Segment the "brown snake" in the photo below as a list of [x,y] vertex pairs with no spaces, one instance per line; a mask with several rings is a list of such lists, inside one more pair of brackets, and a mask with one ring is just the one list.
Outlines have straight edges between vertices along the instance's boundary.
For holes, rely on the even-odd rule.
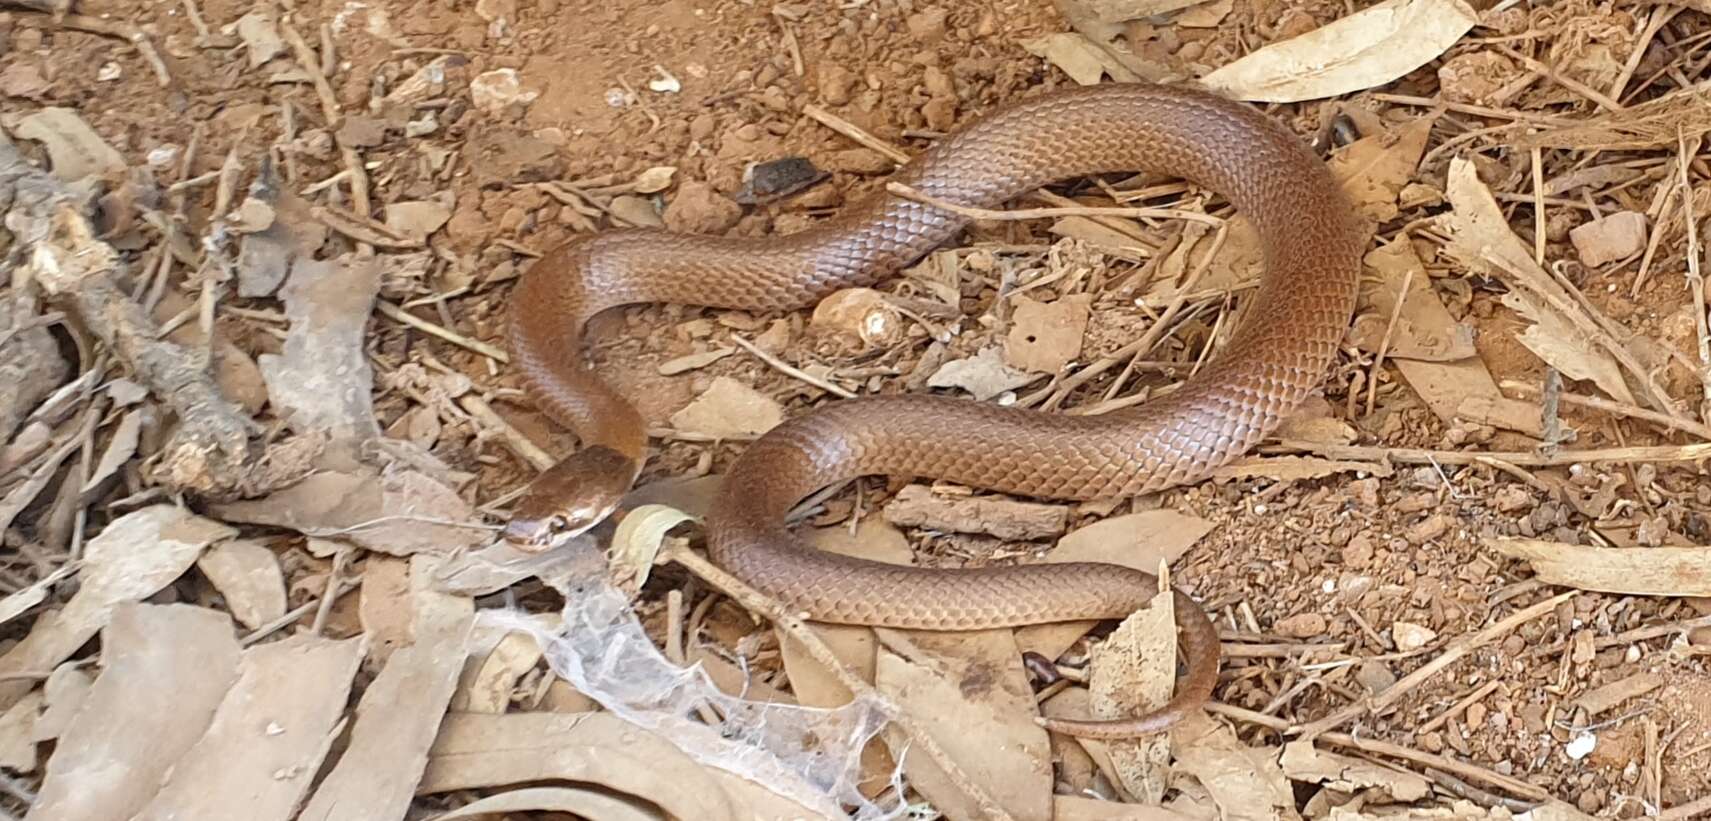
[[[1158,592],[1155,576],[1112,564],[1066,563],[960,569],[897,566],[828,554],[799,544],[783,524],[788,510],[819,489],[866,474],[928,477],[1011,494],[1068,500],[1117,499],[1196,481],[1261,440],[1322,381],[1353,312],[1365,232],[1327,168],[1295,135],[1248,106],[1192,90],[1142,84],[1107,84],[1054,92],[1008,105],[947,136],[898,171],[894,179],[937,200],[968,207],[994,207],[1043,185],[1081,176],[1138,171],[1169,174],[1221,193],[1258,228],[1268,268],[1240,327],[1207,366],[1175,391],[1139,406],[1098,415],[1066,416],[944,396],[876,396],[836,402],[778,426],[751,444],[725,477],[728,493],[705,522],[710,555],[719,566],[816,621],[937,630],[965,630],[1060,621],[1127,617]],[[578,434],[582,448],[538,477],[516,507],[505,537],[523,549],[542,550],[564,535],[585,531],[612,513],[637,476],[646,456],[646,429],[636,408],[597,378],[585,361],[580,338],[586,321],[604,309],[635,302],[668,302],[759,311],[798,310],[841,288],[873,285],[955,236],[970,220],[943,208],[881,192],[835,218],[790,236],[743,240],[646,229],[613,231],[581,238],[539,260],[513,294],[510,350],[525,385],[545,412]],[[1046,720],[1047,727],[1076,735],[1113,738],[1154,732],[1172,725],[1209,698],[1217,677],[1218,639],[1209,618],[1189,597],[1175,593],[1189,670],[1171,702],[1142,717],[1112,721]]]

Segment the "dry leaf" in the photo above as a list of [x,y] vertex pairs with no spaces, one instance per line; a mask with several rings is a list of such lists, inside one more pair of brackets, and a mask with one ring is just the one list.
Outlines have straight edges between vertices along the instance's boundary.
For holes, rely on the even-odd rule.
[[1075,4],[1083,8],[1097,19],[1107,23],[1120,23],[1164,14],[1197,4],[1203,0],[1076,0]]
[[705,367],[724,358],[734,352],[736,348],[726,347],[721,347],[711,350],[678,357],[660,364],[657,370],[661,375],[670,376]]
[[1081,85],[1094,85],[1100,82],[1106,73],[1111,73],[1114,79],[1136,80],[1132,72],[1080,33],[1054,33],[1022,41],[1021,46],[1030,53],[1045,59],[1065,72],[1072,80]]
[[783,409],[776,401],[751,387],[728,377],[721,376],[714,379],[712,385],[691,403],[670,416],[671,423],[680,431],[721,438],[754,436],[764,433],[783,421]]
[[1670,677],[1665,674],[1656,672],[1639,672],[1584,693],[1574,701],[1576,705],[1586,710],[1590,716],[1596,717],[1629,700],[1646,694],[1670,682]]
[[383,477],[332,471],[317,472],[266,497],[211,506],[216,514],[229,521],[290,528],[309,535],[332,535],[364,549],[402,557],[419,552],[447,554],[488,540],[487,532],[479,527],[472,507],[455,491],[424,474],[406,470],[394,470]]
[[54,740],[60,737],[83,706],[94,683],[92,676],[79,667],[77,662],[67,662],[57,667],[44,683],[43,691],[46,701],[46,707],[35,728],[35,740],[39,742]]
[[33,690],[0,715],[0,767],[16,773],[33,773],[37,767],[36,725],[45,701],[45,694],[40,690]]
[[[1090,705],[1094,717],[1107,720],[1140,716],[1167,703],[1174,690],[1176,665],[1176,615],[1173,593],[1161,590],[1146,606],[1126,618],[1093,653],[1089,683]],[[1106,744],[1112,765],[1124,790],[1141,804],[1156,805],[1164,798],[1170,750],[1169,735],[1146,738],[1114,740]]]
[[670,187],[677,168],[672,166],[655,166],[647,169],[637,176],[633,184],[636,193],[645,194],[651,194],[663,191]]
[[638,595],[648,578],[667,533],[680,524],[694,520],[694,516],[666,505],[651,504],[637,506],[624,516],[616,528],[608,552],[614,585],[631,597]]
[[109,821],[116,818],[129,819],[155,795],[163,779],[207,729],[219,705],[236,678],[240,652],[230,619],[216,611],[184,605],[127,604],[118,608],[103,632],[102,668],[83,705],[60,736],[30,817],[63,821]]
[[[1202,222],[1189,222],[1183,225],[1184,239],[1160,264],[1158,273],[1144,292],[1146,303],[1161,307],[1184,293],[1235,290],[1256,283],[1264,270],[1264,249],[1256,227],[1247,216],[1239,214],[1223,223],[1223,240],[1219,242],[1217,229]],[[1189,281],[1188,273],[1200,271],[1198,280]]]
[[938,388],[952,387],[964,390],[980,401],[986,401],[1039,379],[1041,375],[1028,373],[1014,369],[1005,364],[997,346],[985,347],[973,357],[946,362],[936,370],[928,380],[928,386]]
[[5,124],[19,138],[43,143],[48,153],[53,175],[63,182],[75,183],[92,176],[122,175],[128,166],[123,156],[108,144],[72,109],[60,107],[46,107],[26,116],[6,118]]
[[594,821],[668,821],[667,817],[643,797],[629,798],[611,795],[591,789],[571,787],[535,787],[508,791],[477,800],[452,811],[431,817],[430,821],[456,821],[473,818],[509,817],[513,814],[539,812],[562,813]]
[[366,691],[357,707],[349,744],[332,772],[322,781],[296,821],[362,821],[406,817],[448,703],[463,666],[474,616],[473,601],[462,599],[467,604],[457,628],[420,636],[416,643],[395,651]]
[[[875,631],[884,646],[878,657],[875,686],[918,723],[964,771],[1018,821],[1050,821],[1051,772],[1046,732],[1032,721],[1037,712],[1013,635],[1008,628],[957,633],[928,633],[880,629]],[[982,815],[926,755],[909,755],[903,760],[910,784],[949,818],[974,818]],[[894,752],[905,749],[894,725],[886,728],[888,743]]]
[[[521,678],[536,666],[543,656],[544,650],[535,636],[523,631],[482,627],[477,632],[476,647],[470,652],[449,707],[452,712],[503,714],[511,703],[515,686]],[[536,615],[535,620],[541,629],[551,631],[560,628],[562,619],[556,614]]]
[[1216,28],[1233,9],[1233,0],[1210,0],[1210,2],[1202,2],[1186,9],[1175,16],[1173,21],[1177,26],[1189,28]]
[[1547,584],[1603,592],[1648,596],[1711,596],[1711,547],[1602,548],[1532,539],[1510,538],[1486,539],[1487,545],[1506,557],[1527,561],[1538,581]]
[[[1462,350],[1462,337],[1466,334],[1467,357],[1451,361],[1429,361],[1424,358],[1398,356],[1392,361],[1409,385],[1436,415],[1450,425],[1464,419],[1537,436],[1542,435],[1543,420],[1536,404],[1510,399],[1502,394],[1495,379],[1472,348],[1471,330],[1455,323],[1431,287],[1427,273],[1411,243],[1403,236],[1368,253],[1364,262],[1386,282],[1401,282],[1412,270],[1412,283],[1403,312],[1409,319],[1410,354],[1427,353],[1433,360]],[[1383,290],[1374,295],[1374,303],[1384,312],[1394,304],[1395,296]]]
[[[117,606],[151,596],[185,573],[207,546],[236,534],[228,525],[195,515],[183,509],[163,504],[140,509],[112,521],[103,531],[87,543],[79,590],[61,609],[44,614],[31,629],[31,633],[0,658],[0,676],[50,669],[67,659],[103,628]],[[0,682],[0,707],[8,708],[33,687],[30,680]]]
[[45,600],[55,585],[81,568],[81,562],[72,561],[66,563],[49,575],[42,578],[28,586],[13,593],[0,600],[0,626],[25,613]]
[[385,225],[404,236],[424,240],[445,225],[452,215],[451,209],[441,202],[428,200],[391,203],[385,206]]
[[1460,262],[1476,270],[1488,270],[1501,275],[1513,286],[1501,301],[1535,323],[1518,336],[1520,342],[1569,378],[1592,381],[1615,399],[1630,404],[1636,403],[1624,380],[1622,367],[1597,338],[1597,322],[1583,315],[1569,316],[1562,313],[1576,304],[1572,297],[1533,260],[1532,252],[1509,227],[1493,194],[1479,179],[1472,162],[1459,158],[1452,160],[1446,193],[1453,210],[1441,218],[1440,225],[1452,239],[1445,249]]
[[1275,748],[1249,746],[1236,737],[1231,728],[1211,722],[1207,716],[1195,716],[1172,734],[1175,770],[1191,775],[1207,789],[1225,819],[1232,821],[1295,821],[1301,817],[1296,810],[1293,789],[1278,763],[1279,751]]
[[142,409],[132,409],[122,417],[100,459],[79,492],[83,494],[90,493],[105,483],[136,454],[143,422],[147,413]]
[[1398,79],[1440,56],[1478,22],[1477,13],[1462,0],[1386,0],[1297,37],[1261,48],[1200,78],[1205,87],[1247,101],[1290,102],[1331,97],[1384,85]]
[[606,713],[577,714],[515,713],[500,715],[454,713],[447,715],[418,791],[419,795],[556,780],[592,783],[620,795],[634,796],[658,805],[672,817],[727,821],[746,819],[739,805],[709,772],[663,737]]
[[1411,181],[1422,158],[1435,121],[1434,117],[1421,117],[1399,128],[1369,135],[1345,147],[1331,157],[1328,164],[1335,177],[1360,212],[1372,221],[1382,224],[1398,217],[1398,198],[1403,188]]
[[476,107],[491,114],[501,114],[506,107],[514,103],[527,105],[539,97],[540,92],[535,90],[525,90],[518,72],[511,68],[501,68],[484,72],[471,79],[469,88],[472,101]]
[[287,48],[273,19],[266,13],[259,11],[252,11],[239,18],[235,24],[236,33],[243,41],[248,53],[250,68],[256,68],[285,53]]
[[362,638],[335,641],[304,634],[245,649],[239,662],[237,680],[231,685],[206,732],[169,771],[158,793],[132,821],[212,821],[229,818],[232,807],[242,806],[246,817],[260,821],[288,821],[300,804],[327,753],[330,735],[342,716],[365,648]]
[[815,306],[810,320],[811,326],[844,334],[860,341],[865,345],[893,345],[901,338],[904,328],[901,313],[887,299],[883,293],[869,288],[845,288],[832,293]]
[[1284,745],[1279,761],[1284,774],[1293,780],[1323,784],[1339,792],[1354,793],[1371,788],[1379,788],[1394,801],[1403,802],[1419,801],[1431,793],[1431,783],[1419,775],[1382,766],[1365,760],[1323,751],[1313,746],[1312,741],[1292,741]]
[[409,565],[404,559],[391,556],[378,555],[367,558],[358,589],[358,615],[363,631],[369,642],[368,654],[372,663],[384,665],[395,650],[409,645],[413,639],[414,604],[409,595],[411,580]]
[[1195,817],[1160,807],[1104,801],[1077,795],[1055,795],[1053,821],[1201,821]]
[[[1380,283],[1365,294],[1372,309],[1358,316],[1350,333],[1351,341],[1364,351],[1376,354],[1389,331],[1386,359],[1453,362],[1470,359],[1478,356],[1472,326],[1454,320],[1430,283],[1430,278],[1410,241],[1402,236],[1368,253],[1362,262]],[[1396,304],[1403,281],[1410,283],[1400,314],[1396,315]],[[1394,328],[1389,327],[1392,314],[1397,316]]]
[[282,569],[274,552],[259,542],[246,539],[234,539],[209,549],[197,560],[197,567],[220,593],[233,617],[252,630],[284,616],[287,608],[286,587]]
[[1089,321],[1091,294],[1076,294],[1048,303],[1037,302],[1024,295],[1016,295],[1012,318],[1012,326],[1005,339],[1004,355],[1007,363],[1018,370],[1054,374],[1080,356],[1085,331]]
[[262,354],[258,359],[274,408],[298,433],[316,432],[328,434],[334,439],[368,439],[380,435],[372,404],[373,377],[365,344],[367,323],[378,293],[381,267],[371,260],[348,255],[324,261],[299,256],[281,293],[291,325],[281,354]]

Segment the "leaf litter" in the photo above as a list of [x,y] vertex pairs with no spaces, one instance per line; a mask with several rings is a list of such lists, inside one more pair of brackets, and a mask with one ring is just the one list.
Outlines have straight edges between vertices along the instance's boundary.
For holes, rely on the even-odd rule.
[[[498,5],[415,13],[382,1],[323,20],[307,9],[52,16],[15,2],[0,14],[0,88],[20,105],[0,121],[0,199],[19,266],[0,349],[51,354],[21,375],[1,452],[3,666],[0,803],[32,818],[212,817],[241,793],[262,818],[366,818],[552,811],[610,818],[892,816],[911,804],[952,817],[1581,818],[1645,807],[1688,818],[1705,787],[1704,591],[1689,583],[1711,506],[1701,482],[1704,312],[1698,300],[1704,8],[1390,2],[1357,10],[1223,2],[1061,2],[1049,9],[879,1],[852,9],[745,8],[698,19],[598,17],[588,33],[540,38],[548,22]],[[1129,209],[976,223],[963,243],[902,276],[793,315],[650,307],[627,312],[596,347],[597,366],[642,391],[661,436],[647,487],[660,507],[619,523],[615,542],[644,550],[531,557],[489,543],[514,487],[567,444],[511,391],[500,325],[508,282],[571,233],[680,219],[739,234],[792,233],[839,209],[900,160],[1043,76],[1053,83],[1191,80],[1263,102],[1322,154],[1378,235],[1367,259],[1361,308],[1322,398],[1210,483],[1148,497],[1062,505],[898,479],[853,481],[804,505],[804,528],[823,549],[930,567],[1097,558],[1169,575],[1215,614],[1226,643],[1216,714],[1137,745],[1072,741],[1037,730],[1036,714],[1084,717],[1170,683],[1167,632],[1150,609],[1113,633],[1092,622],[946,635],[792,622],[695,559],[696,525],[743,441],[828,400],[908,389],[1071,413],[1103,413],[1163,394],[1218,353],[1261,270],[1252,226],[1214,195],[1150,174],[1036,191],[1031,204]],[[824,171],[765,201],[745,194],[747,164],[787,157]],[[174,112],[162,76],[185,82],[212,119]],[[843,57],[889,50],[911,59],[851,66]],[[800,756],[806,738],[835,742],[818,765]],[[602,560],[620,569],[611,585],[586,586]],[[541,778],[599,783],[605,790],[539,785]]]

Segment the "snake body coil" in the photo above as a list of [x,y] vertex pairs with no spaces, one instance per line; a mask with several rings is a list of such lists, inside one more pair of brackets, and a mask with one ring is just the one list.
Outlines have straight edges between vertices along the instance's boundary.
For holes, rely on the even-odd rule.
[[[1353,311],[1365,233],[1328,169],[1294,135],[1249,107],[1198,91],[1150,85],[1110,84],[1060,91],[1011,104],[948,136],[898,171],[894,179],[937,200],[970,207],[994,207],[1047,183],[1093,174],[1146,171],[1183,178],[1225,195],[1259,230],[1267,268],[1242,324],[1211,363],[1176,391],[1143,405],[1094,416],[1066,416],[941,396],[884,396],[836,402],[785,423],[753,442],[728,473],[726,498],[706,521],[709,551],[716,564],[815,620],[924,629],[964,630],[1068,620],[1124,618],[1157,593],[1155,576],[1109,564],[1071,563],[945,570],[898,566],[833,555],[799,545],[783,524],[787,510],[818,489],[865,474],[928,477],[1017,495],[1068,500],[1126,497],[1195,481],[1255,444],[1296,408],[1323,379]],[[511,351],[524,382],[544,410],[579,434],[583,448],[539,477],[514,513],[508,536],[517,545],[541,547],[555,533],[584,530],[612,511],[639,471],[647,450],[645,428],[636,408],[595,377],[582,359],[581,330],[594,313],[629,302],[662,301],[769,312],[803,308],[841,288],[872,285],[954,237],[969,220],[955,213],[883,192],[798,235],[739,240],[642,229],[608,232],[574,242],[537,262],[514,294]],[[1216,679],[1217,636],[1199,606],[1177,593],[1190,670],[1172,702],[1145,717],[1111,722],[1049,721],[1046,726],[1084,736],[1117,737],[1155,731],[1175,722],[1209,696]]]

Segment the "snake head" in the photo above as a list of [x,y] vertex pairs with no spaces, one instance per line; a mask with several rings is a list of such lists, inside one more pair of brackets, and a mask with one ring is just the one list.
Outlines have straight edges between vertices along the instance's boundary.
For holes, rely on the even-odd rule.
[[532,553],[542,552],[568,539],[581,535],[602,522],[617,508],[639,472],[639,462],[607,447],[593,446],[582,450],[549,468],[534,479],[516,505],[503,533],[503,540],[519,550]]

